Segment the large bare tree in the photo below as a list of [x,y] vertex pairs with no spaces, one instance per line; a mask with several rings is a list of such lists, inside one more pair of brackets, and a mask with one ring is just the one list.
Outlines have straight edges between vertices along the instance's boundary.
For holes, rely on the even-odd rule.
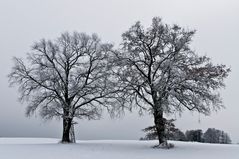
[[43,118],[50,119],[55,117],[63,119],[63,129],[62,142],[70,142],[75,140],[69,137],[71,128],[74,123],[73,119],[76,118],[98,119],[100,117],[103,106],[108,108],[114,104],[112,98],[114,93],[112,85],[109,80],[109,73],[110,65],[108,62],[109,53],[112,48],[112,44],[102,43],[98,36],[94,34],[90,36],[83,33],[76,33],[73,34],[65,33],[53,41],[42,40],[34,44],[32,48],[32,52],[28,54],[26,60],[14,57],[15,64],[9,76],[11,85],[15,85],[19,86],[20,96],[20,101],[27,101],[29,104],[26,110],[26,114],[30,115],[37,111],[38,111]]
[[155,126],[156,126],[159,144],[166,143],[165,132],[165,121],[164,114],[168,114],[176,112],[181,112],[186,109],[204,114],[209,115],[211,111],[220,109],[223,105],[219,93],[219,89],[224,86],[224,79],[227,77],[230,70],[224,65],[213,65],[208,57],[198,55],[190,48],[190,44],[195,31],[186,30],[176,25],[172,25],[172,26],[162,23],[161,19],[156,17],[152,21],[152,25],[146,29],[138,22],[122,35],[123,39],[121,50],[115,54],[118,70],[114,70],[119,79],[118,84],[123,87],[126,93],[124,95],[126,98],[128,103],[139,106],[142,110],[146,110],[153,114]]

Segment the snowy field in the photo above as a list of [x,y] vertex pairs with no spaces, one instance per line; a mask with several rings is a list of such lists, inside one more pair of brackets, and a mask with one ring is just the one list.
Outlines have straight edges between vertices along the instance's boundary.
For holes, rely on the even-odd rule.
[[170,142],[175,144],[175,148],[170,150],[158,149],[154,149],[150,147],[154,145],[158,142],[156,141],[149,141],[119,140],[109,141],[111,140],[78,141],[77,144],[58,144],[58,139],[29,138],[0,138],[0,159],[239,159],[239,145],[220,145],[196,143],[178,142]]

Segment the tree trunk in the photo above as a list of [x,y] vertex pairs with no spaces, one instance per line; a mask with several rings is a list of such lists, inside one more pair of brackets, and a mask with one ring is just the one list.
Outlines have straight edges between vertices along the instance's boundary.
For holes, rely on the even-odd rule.
[[64,118],[63,121],[63,132],[62,139],[62,143],[71,143],[70,136],[70,131],[72,123],[72,119],[70,118]]
[[163,112],[158,112],[157,110],[154,114],[154,121],[156,128],[158,138],[159,144],[160,145],[164,143],[166,143],[165,127],[165,119],[163,117]]
[[73,121],[70,129],[70,140],[72,143],[76,143],[75,135],[74,126],[75,122],[74,124]]

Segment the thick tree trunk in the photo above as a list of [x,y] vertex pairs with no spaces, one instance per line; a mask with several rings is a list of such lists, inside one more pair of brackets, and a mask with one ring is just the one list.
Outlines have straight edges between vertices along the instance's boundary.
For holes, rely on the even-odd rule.
[[70,135],[70,131],[72,123],[72,119],[70,118],[64,118],[63,121],[63,132],[62,139],[62,143],[71,143]]
[[160,145],[167,142],[165,132],[165,119],[163,117],[163,112],[157,112],[157,110],[154,114],[154,121],[156,128],[158,138],[159,144]]

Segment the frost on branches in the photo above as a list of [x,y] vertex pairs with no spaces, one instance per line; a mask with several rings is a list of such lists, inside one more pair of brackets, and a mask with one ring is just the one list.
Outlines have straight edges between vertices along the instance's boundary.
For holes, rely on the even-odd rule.
[[42,117],[48,119],[55,118],[59,118],[63,120],[63,131],[62,142],[74,142],[74,132],[70,131],[74,123],[73,119],[76,118],[98,119],[101,115],[102,106],[109,108],[111,106],[115,104],[112,99],[114,93],[113,86],[109,80],[110,78],[109,72],[110,66],[108,58],[112,45],[110,44],[102,43],[98,36],[94,34],[90,36],[83,33],[76,33],[72,34],[64,33],[58,39],[51,41],[42,40],[34,44],[32,48],[32,52],[27,55],[27,60],[25,61],[19,58],[14,58],[15,64],[9,76],[11,84],[19,86],[20,96],[21,101],[27,101],[29,104],[26,111],[26,115],[30,115],[37,111],[39,112]]
[[230,71],[225,65],[213,65],[209,57],[197,55],[190,47],[191,41],[196,31],[187,30],[182,28],[177,25],[172,25],[172,26],[162,23],[161,19],[156,17],[157,18],[153,18],[151,26],[146,29],[138,22],[122,35],[122,49],[115,54],[118,67],[118,70],[114,72],[116,73],[119,79],[119,83],[124,89],[125,95],[128,103],[132,105],[137,105],[142,110],[149,111],[153,116],[159,142],[161,144],[166,142],[164,115],[176,112],[181,112],[185,109],[192,111],[196,111],[205,115],[209,115],[211,111],[220,109],[223,105],[218,90],[222,87],[224,87],[224,80]]

